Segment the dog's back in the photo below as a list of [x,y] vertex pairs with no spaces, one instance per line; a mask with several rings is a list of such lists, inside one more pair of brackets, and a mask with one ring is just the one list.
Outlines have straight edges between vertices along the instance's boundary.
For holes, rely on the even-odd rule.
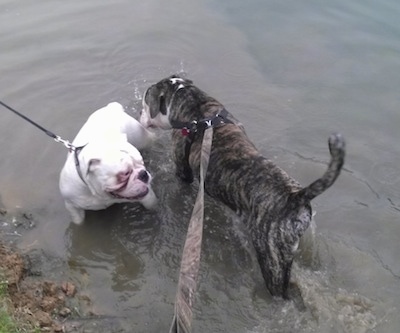
[[[268,288],[273,295],[278,295],[288,298],[288,292],[292,261],[296,252],[300,239],[310,225],[312,215],[311,200],[325,191],[333,184],[339,175],[344,162],[345,152],[345,143],[343,137],[339,134],[333,134],[329,139],[329,146],[331,158],[328,168],[322,176],[308,186],[303,188],[300,184],[274,163],[261,155],[242,129],[235,124],[227,124],[215,130],[209,165],[205,182],[205,190],[211,196],[221,201],[238,213],[246,216],[246,223],[249,229],[257,255],[261,270]],[[191,168],[197,173],[200,161],[201,137],[194,145],[189,159]]]
[[128,115],[121,104],[113,101],[106,106],[97,110],[91,114],[76,136],[73,143],[76,147],[87,143],[88,139],[97,136],[100,138],[109,135],[113,136],[115,134],[126,134],[128,142],[135,146],[138,150],[144,148],[150,144],[154,139],[155,135],[146,129],[134,118]]

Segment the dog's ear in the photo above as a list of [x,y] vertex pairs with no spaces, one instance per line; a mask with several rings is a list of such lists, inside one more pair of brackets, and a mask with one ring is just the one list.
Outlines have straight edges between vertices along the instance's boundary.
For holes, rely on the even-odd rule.
[[88,175],[89,173],[93,171],[100,165],[101,161],[100,159],[96,158],[92,158],[91,160],[90,158],[88,165],[86,174]]
[[164,94],[162,90],[158,85],[153,85],[155,86],[150,87],[146,95],[145,100],[145,101],[149,108],[151,118],[155,118],[160,111],[163,115],[167,115],[167,109]]
[[159,110],[163,115],[167,115],[167,108],[164,95],[160,95],[159,98]]

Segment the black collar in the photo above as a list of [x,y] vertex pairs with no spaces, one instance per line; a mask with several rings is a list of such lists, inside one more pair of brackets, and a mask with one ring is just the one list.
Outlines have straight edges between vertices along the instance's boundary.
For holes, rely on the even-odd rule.
[[191,175],[192,173],[189,162],[189,157],[191,149],[192,144],[195,138],[198,133],[202,133],[210,127],[214,127],[214,128],[222,126],[226,124],[233,124],[233,122],[227,118],[229,112],[224,108],[214,116],[210,118],[206,118],[199,120],[194,120],[190,122],[183,122],[171,120],[171,124],[173,129],[180,129],[182,134],[182,135],[186,137],[185,152],[184,161],[185,169],[190,170]]
[[73,151],[75,163],[76,169],[79,176],[82,181],[86,186],[87,184],[85,180],[84,180],[80,166],[79,157],[78,159],[79,154],[83,149],[86,145],[82,145],[84,146],[76,147],[73,150]]
[[227,118],[228,112],[225,108],[219,112],[214,116],[210,118],[206,118],[199,120],[194,120],[190,122],[182,122],[174,120],[170,121],[173,129],[182,129],[182,136],[189,136],[187,137],[193,136],[198,132],[204,132],[207,128],[212,127],[218,127],[224,124],[229,123],[233,123]]

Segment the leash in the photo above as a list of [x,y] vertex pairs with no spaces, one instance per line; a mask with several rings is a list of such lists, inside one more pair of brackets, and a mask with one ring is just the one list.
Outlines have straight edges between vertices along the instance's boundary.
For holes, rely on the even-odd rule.
[[86,145],[78,147],[76,147],[71,143],[67,140],[62,139],[61,137],[46,129],[26,116],[22,114],[2,101],[0,101],[0,105],[1,105],[14,113],[25,120],[33,125],[55,140],[55,141],[64,145],[70,152],[74,152],[75,165],[77,170],[77,172],[81,180],[87,185],[87,184],[83,177],[79,162],[78,156],[81,151]]
[[192,309],[194,301],[194,296],[197,285],[197,277],[199,271],[203,228],[204,212],[204,183],[209,161],[213,134],[213,125],[205,129],[201,150],[200,175],[199,189],[189,224],[187,235],[183,251],[175,303],[174,316],[169,333],[190,333],[193,313]]
[[72,151],[75,151],[76,147],[74,146],[67,140],[62,139],[61,137],[46,129],[29,118],[19,112],[13,108],[1,101],[0,100],[0,104],[4,107],[11,111],[41,130],[47,135],[51,137],[57,142],[61,143],[68,149]]

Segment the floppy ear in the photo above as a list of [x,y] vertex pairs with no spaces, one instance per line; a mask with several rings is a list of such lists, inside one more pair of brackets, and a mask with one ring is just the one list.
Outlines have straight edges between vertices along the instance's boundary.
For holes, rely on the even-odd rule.
[[150,87],[148,92],[146,96],[146,104],[148,105],[150,113],[151,118],[155,118],[159,112],[160,112],[165,115],[166,115],[167,111],[166,106],[164,94],[161,90],[157,85]]
[[167,115],[167,108],[164,95],[160,95],[159,100],[159,110],[163,115]]
[[90,171],[91,172],[94,171],[95,168],[100,165],[101,161],[101,160],[97,158],[92,158],[94,159],[90,159],[88,165],[86,174],[88,175]]
[[151,118],[155,118],[160,111],[160,107],[161,97],[164,97],[162,96],[151,96],[151,98],[148,104],[149,106],[150,114]]

